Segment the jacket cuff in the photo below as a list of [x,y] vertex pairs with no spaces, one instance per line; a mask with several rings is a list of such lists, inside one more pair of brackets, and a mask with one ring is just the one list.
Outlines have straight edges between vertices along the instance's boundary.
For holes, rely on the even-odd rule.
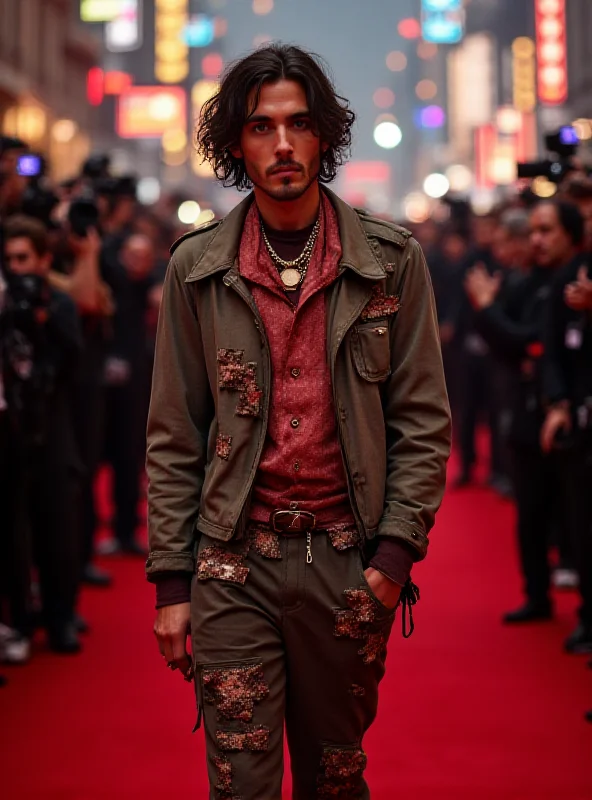
[[160,573],[182,572],[192,574],[195,570],[195,558],[192,551],[171,552],[167,551],[150,551],[146,564],[146,576],[148,581],[152,582],[156,582],[156,576]]
[[382,517],[379,525],[377,534],[379,538],[392,538],[410,547],[414,553],[414,561],[422,560],[427,555],[428,539],[426,535],[419,526],[401,517],[386,515]]
[[390,580],[399,585],[404,586],[410,576],[412,567],[414,563],[414,550],[408,545],[396,539],[384,537],[379,539],[378,547],[375,554],[371,560],[369,566],[380,572]]
[[191,587],[192,575],[188,573],[175,572],[177,573],[164,573],[154,576],[154,581],[156,585],[156,609],[166,606],[190,602],[191,598]]

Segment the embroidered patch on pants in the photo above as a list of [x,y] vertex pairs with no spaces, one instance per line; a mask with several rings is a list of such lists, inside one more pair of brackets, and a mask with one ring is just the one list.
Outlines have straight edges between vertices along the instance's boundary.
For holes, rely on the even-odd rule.
[[350,524],[340,524],[327,529],[327,533],[333,547],[340,552],[351,548],[355,546],[359,543],[360,538],[358,530]]
[[380,284],[376,284],[373,289],[371,299],[361,313],[361,320],[366,321],[392,315],[398,312],[400,308],[400,298],[396,295],[386,295],[383,288]]
[[203,681],[205,701],[216,706],[219,718],[231,721],[236,720],[244,722],[252,722],[255,704],[266,698],[269,693],[269,688],[263,674],[262,664],[226,668],[220,667],[203,668]]
[[217,797],[221,800],[241,800],[238,796],[233,793],[232,784],[233,771],[232,766],[229,760],[226,756],[217,756],[212,759],[218,774],[217,779],[217,783],[214,788],[217,793]]
[[317,780],[318,792],[317,797],[326,800],[333,798],[340,800],[347,800],[359,796],[362,776],[367,764],[367,758],[364,752],[360,748],[338,747],[328,747],[324,749],[321,764],[321,772]]
[[270,732],[269,728],[262,726],[248,728],[241,732],[228,731],[217,731],[216,736],[217,742],[220,749],[225,752],[263,752],[268,749]]
[[279,537],[277,533],[267,526],[263,525],[251,525],[248,530],[248,536],[249,548],[252,549],[259,555],[266,558],[279,560],[282,558]]
[[239,392],[239,399],[236,410],[237,416],[259,416],[261,401],[263,394],[256,383],[256,362],[244,362],[244,351],[231,349],[219,349],[217,355],[219,375],[219,389],[224,390],[233,390]]
[[224,460],[228,460],[231,452],[231,448],[232,442],[233,437],[221,434],[218,434],[216,442],[216,453],[218,457]]
[[338,609],[334,610],[335,618],[335,624],[334,633],[337,638],[350,638],[364,643],[358,653],[362,657],[365,664],[370,664],[379,657],[386,647],[387,637],[385,633],[380,631],[373,631],[370,626],[376,621],[376,605],[369,592],[364,589],[349,589],[344,592],[349,609]]
[[249,568],[245,566],[245,555],[240,553],[234,553],[221,547],[214,545],[203,549],[197,558],[197,579],[203,581],[214,579],[244,585],[249,573]]

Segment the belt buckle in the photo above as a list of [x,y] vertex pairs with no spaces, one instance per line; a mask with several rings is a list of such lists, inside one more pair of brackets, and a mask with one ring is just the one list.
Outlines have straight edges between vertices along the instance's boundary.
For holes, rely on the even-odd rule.
[[288,510],[276,510],[270,514],[270,521],[272,529],[278,533],[291,534],[289,533],[298,534],[314,529],[316,525],[316,515],[310,512],[299,510],[294,511]]

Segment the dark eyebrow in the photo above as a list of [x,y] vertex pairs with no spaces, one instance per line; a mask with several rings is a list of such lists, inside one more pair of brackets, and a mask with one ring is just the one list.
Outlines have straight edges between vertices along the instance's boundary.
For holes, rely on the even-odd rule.
[[[268,122],[273,121],[271,117],[264,115],[253,115],[247,118],[247,124],[255,123]],[[289,119],[293,120],[308,117],[310,116],[310,112],[307,110],[300,110],[289,116]]]

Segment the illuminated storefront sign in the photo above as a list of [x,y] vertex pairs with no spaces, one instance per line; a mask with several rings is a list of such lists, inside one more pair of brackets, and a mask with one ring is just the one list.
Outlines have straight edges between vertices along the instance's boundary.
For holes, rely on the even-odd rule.
[[173,84],[182,82],[189,75],[189,47],[183,38],[189,21],[189,0],[155,0],[155,79],[161,83]]
[[566,28],[565,0],[535,0],[536,24],[537,81],[538,96],[540,101],[548,105],[559,105],[565,102],[568,94],[567,77]]
[[536,105],[536,79],[535,44],[533,40],[527,37],[517,37],[512,44],[512,69],[513,91],[513,106],[517,111],[526,112],[532,112]]
[[455,44],[462,40],[464,33],[464,13],[462,0],[422,0],[421,25],[421,33],[424,41],[439,44]]
[[122,138],[158,138],[163,136],[168,129],[172,128],[186,130],[187,124],[187,102],[186,91],[179,87],[143,86],[141,87],[132,87],[118,98],[116,127],[118,136]]
[[124,0],[120,11],[105,27],[105,47],[111,52],[129,52],[138,49],[142,43],[142,26],[141,22],[142,0]]
[[82,21],[87,22],[109,22],[117,17],[126,3],[126,0],[81,0],[80,7],[80,16]]

